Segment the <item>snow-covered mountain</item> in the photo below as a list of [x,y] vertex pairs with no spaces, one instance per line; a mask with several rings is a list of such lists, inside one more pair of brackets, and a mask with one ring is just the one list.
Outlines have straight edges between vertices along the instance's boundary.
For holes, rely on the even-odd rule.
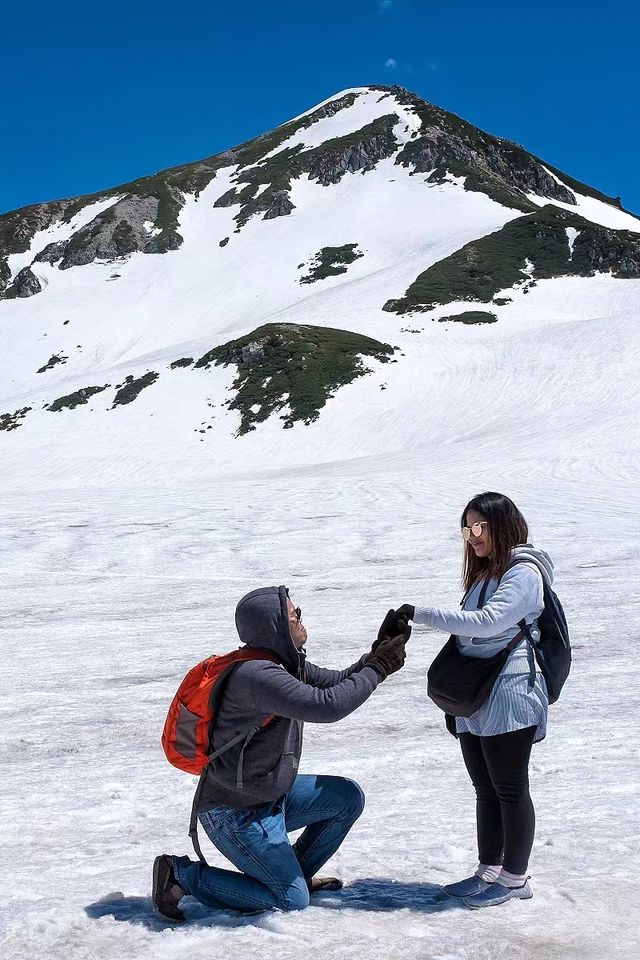
[[[626,322],[640,304],[640,220],[612,200],[550,167],[514,143],[491,136],[399,87],[366,87],[344,91],[275,130],[232,150],[93,195],[31,206],[0,217],[0,317],[4,347],[0,361],[0,440],[5,470],[14,480],[37,462],[38,483],[61,485],[207,476],[287,462],[312,463],[370,455],[385,441],[403,449],[437,437],[442,412],[465,405],[472,363],[479,350],[514,352],[524,397],[549,375],[557,358],[548,328],[576,321],[572,332],[588,355],[600,353],[587,321]],[[476,402],[466,421],[485,421],[495,401],[495,380]],[[557,400],[564,420],[579,400],[561,395]],[[526,422],[536,410],[528,400],[518,415]],[[442,366],[462,375],[443,379]]]
[[[0,860],[7,867],[0,905],[0,955],[8,960],[260,960],[322,953],[323,959],[466,960],[626,960],[637,955],[638,909],[631,894],[640,868],[636,696],[632,681],[638,622],[637,490],[640,467],[640,253],[640,219],[513,144],[491,136],[397,88],[348,89],[282,127],[234,150],[89,197],[38,205],[0,217],[0,573],[0,764],[3,775]],[[366,811],[326,870],[344,877],[345,888],[298,913],[236,916],[187,902],[188,925],[169,929],[152,913],[150,868],[157,853],[191,853],[187,824],[195,782],[165,762],[159,743],[166,710],[185,671],[204,657],[237,645],[232,613],[241,594],[268,583],[286,583],[303,610],[312,662],[343,669],[368,650],[385,610],[402,602],[458,607],[461,510],[471,495],[496,488],[514,498],[530,523],[532,541],[551,553],[573,640],[573,670],[530,765],[538,831],[530,867],[535,899],[477,913],[441,900],[440,885],[468,875],[476,863],[473,791],[456,746],[424,691],[425,671],[444,638],[417,627],[411,636],[406,666],[341,723],[307,725],[301,771],[355,777],[367,793]],[[211,863],[227,862],[203,839]]]

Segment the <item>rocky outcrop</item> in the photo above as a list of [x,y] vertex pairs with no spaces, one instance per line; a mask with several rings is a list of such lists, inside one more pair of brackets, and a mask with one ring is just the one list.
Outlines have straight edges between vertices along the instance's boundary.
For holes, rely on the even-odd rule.
[[76,205],[76,199],[30,205],[0,216],[0,256],[4,256],[14,253],[24,253],[29,249],[33,236],[39,231],[47,229],[55,223],[63,219],[68,211]]
[[16,429],[21,426],[26,415],[32,408],[27,406],[16,410],[11,413],[0,414],[0,430],[9,432]]
[[287,216],[296,208],[290,199],[287,191],[277,191],[270,197],[271,202],[263,218],[265,220],[273,219],[278,217]]
[[0,258],[0,296],[9,284],[11,279],[11,271],[6,258]]
[[36,371],[38,374],[43,373],[49,370],[54,368],[57,364],[65,364],[69,357],[63,354],[57,355],[53,354],[50,358],[48,362]]
[[381,118],[352,135],[327,142],[317,149],[303,153],[297,159],[308,173],[311,180],[317,180],[325,186],[339,182],[346,173],[363,172],[374,169],[379,161],[393,155],[398,145],[393,133],[393,127],[398,119],[396,114]]
[[42,286],[39,280],[33,272],[30,267],[24,267],[16,276],[12,283],[6,290],[3,295],[5,299],[28,298],[42,291]]
[[135,379],[132,375],[127,376],[124,383],[119,386],[113,402],[112,409],[119,405],[125,405],[131,403],[138,397],[142,390],[151,385],[158,379],[159,374],[151,371]]
[[144,197],[128,195],[96,216],[93,221],[75,233],[66,245],[60,269],[65,269],[90,263],[97,259],[110,259],[119,258],[137,251],[142,251],[150,241],[149,231],[145,223],[155,223],[158,213],[159,201],[154,197]]
[[61,260],[64,255],[66,246],[68,241],[59,241],[48,244],[34,259],[34,262],[47,262],[53,265],[54,264]]
[[68,395],[63,396],[55,400],[50,405],[45,405],[45,409],[51,412],[59,412],[65,409],[73,409],[79,405],[83,405],[87,403],[92,396],[107,389],[111,385],[107,384],[102,386],[89,386],[78,390]]

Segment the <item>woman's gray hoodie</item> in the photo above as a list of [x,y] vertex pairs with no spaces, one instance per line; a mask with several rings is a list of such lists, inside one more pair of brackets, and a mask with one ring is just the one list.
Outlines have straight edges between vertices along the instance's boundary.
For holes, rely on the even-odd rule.
[[355,664],[342,671],[326,670],[308,662],[304,653],[295,647],[289,633],[286,587],[280,586],[256,590],[243,597],[236,609],[236,626],[241,640],[246,646],[268,650],[277,656],[279,663],[263,660],[245,661],[234,667],[226,684],[213,729],[210,747],[212,754],[242,733],[250,731],[269,716],[274,718],[269,724],[220,755],[213,763],[204,781],[198,808],[204,810],[219,805],[249,808],[280,798],[290,789],[296,776],[302,750],[304,721],[329,723],[344,718],[368,699],[380,681],[379,673],[366,665],[367,653]]
[[[535,643],[539,637],[537,619],[544,607],[543,578],[549,586],[553,583],[554,571],[553,562],[545,551],[536,549],[530,544],[523,544],[512,549],[512,561],[519,561],[507,570],[499,582],[495,579],[489,579],[484,607],[477,609],[483,579],[478,580],[466,597],[463,608],[457,611],[438,607],[416,607],[414,622],[456,635],[459,651],[466,655],[484,658],[492,656],[503,649],[519,631],[518,622],[524,618],[530,628]],[[504,673],[528,672],[527,644],[523,643],[510,654]]]

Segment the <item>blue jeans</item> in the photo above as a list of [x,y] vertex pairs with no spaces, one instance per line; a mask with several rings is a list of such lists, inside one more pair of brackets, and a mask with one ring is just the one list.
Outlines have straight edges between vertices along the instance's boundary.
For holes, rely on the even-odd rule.
[[[187,857],[173,857],[174,871],[177,881],[184,891],[214,909],[231,909],[249,912],[271,909],[294,910],[306,907],[310,901],[307,882],[336,851],[364,808],[364,795],[357,783],[348,779],[330,776],[298,775],[289,792],[281,799],[245,811],[221,805],[200,814],[199,819],[212,843],[241,873],[209,866],[199,861],[193,862]],[[304,831],[292,847],[286,833],[303,827]]]

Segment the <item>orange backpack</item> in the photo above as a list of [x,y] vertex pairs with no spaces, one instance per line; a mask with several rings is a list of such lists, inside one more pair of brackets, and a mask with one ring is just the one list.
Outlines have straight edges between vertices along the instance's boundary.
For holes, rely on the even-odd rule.
[[190,670],[181,683],[169,709],[162,734],[162,746],[167,759],[177,768],[200,777],[193,801],[189,825],[189,835],[199,859],[206,864],[197,836],[197,813],[200,796],[209,763],[222,753],[268,724],[274,718],[268,717],[249,731],[244,731],[214,753],[209,754],[210,732],[218,711],[226,679],[234,666],[240,662],[259,659],[279,662],[273,654],[265,650],[245,647],[224,655],[213,655]]
[[[162,747],[169,762],[185,772],[201,775],[212,759],[247,736],[245,731],[214,754],[209,754],[210,731],[218,709],[222,687],[221,681],[227,677],[233,667],[239,662],[257,659],[267,659],[277,663],[277,658],[268,651],[244,647],[224,655],[213,655],[190,670],[181,683],[169,709],[162,734]],[[256,730],[270,722],[270,717],[257,726]]]

